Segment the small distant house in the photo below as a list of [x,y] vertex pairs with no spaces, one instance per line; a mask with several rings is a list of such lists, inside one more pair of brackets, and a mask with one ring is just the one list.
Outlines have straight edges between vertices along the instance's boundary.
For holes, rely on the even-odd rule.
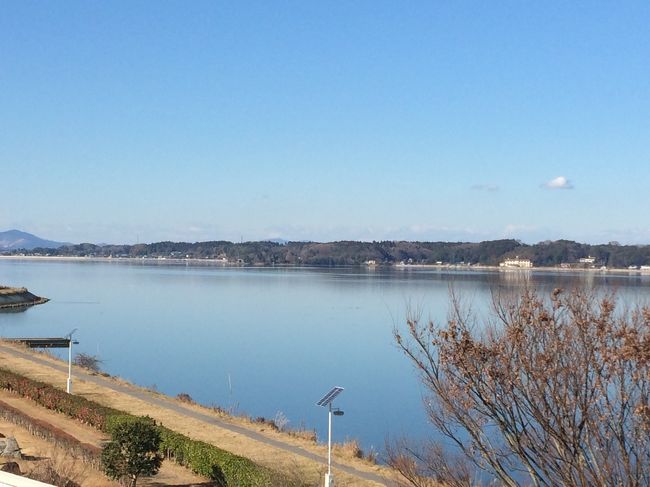
[[579,259],[579,263],[582,264],[592,265],[594,264],[596,259],[594,257],[588,256],[589,257],[584,257]]
[[533,266],[532,262],[528,259],[521,259],[517,257],[513,259],[506,259],[500,263],[500,267],[511,268],[532,268]]

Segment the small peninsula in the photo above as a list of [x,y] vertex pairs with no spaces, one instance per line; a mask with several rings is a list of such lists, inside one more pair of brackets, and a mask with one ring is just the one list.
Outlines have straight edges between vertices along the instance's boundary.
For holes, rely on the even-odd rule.
[[20,288],[0,286],[0,310],[11,309],[18,309],[45,303],[50,300],[47,298],[37,296],[28,291],[26,288]]

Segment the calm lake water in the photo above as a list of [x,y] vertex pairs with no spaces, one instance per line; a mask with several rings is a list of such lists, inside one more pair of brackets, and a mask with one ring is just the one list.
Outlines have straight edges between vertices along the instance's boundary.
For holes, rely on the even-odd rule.
[[650,285],[650,275],[625,275],[517,272],[446,271],[431,269],[389,269],[237,268],[128,262],[73,262],[0,259],[0,284],[24,286],[36,294],[50,298],[51,302],[20,313],[0,313],[0,335],[7,337],[32,336],[63,336],[78,327],[76,351],[100,356],[104,371],[173,396],[185,392],[201,403],[273,419],[279,410],[290,421],[289,426],[316,429],[320,439],[326,439],[327,414],[314,403],[335,384],[346,388],[334,404],[345,411],[344,417],[336,417],[333,434],[336,441],[357,437],[365,448],[383,449],[386,435],[423,438],[430,433],[422,407],[422,392],[410,365],[394,345],[392,330],[403,323],[408,307],[422,309],[424,316],[443,321],[447,314],[450,285],[480,312],[488,309],[491,288],[519,289],[526,281],[544,289],[576,286],[616,290],[626,302],[646,302]]

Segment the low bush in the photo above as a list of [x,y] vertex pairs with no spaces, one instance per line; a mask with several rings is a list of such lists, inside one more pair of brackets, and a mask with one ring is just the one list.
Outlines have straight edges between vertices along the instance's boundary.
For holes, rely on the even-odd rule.
[[189,404],[193,404],[195,403],[191,396],[189,394],[185,393],[179,393],[176,398],[182,402]]
[[272,430],[279,431],[279,429],[274,420],[270,419],[268,419],[262,416],[259,416],[252,420],[252,422],[270,427]]

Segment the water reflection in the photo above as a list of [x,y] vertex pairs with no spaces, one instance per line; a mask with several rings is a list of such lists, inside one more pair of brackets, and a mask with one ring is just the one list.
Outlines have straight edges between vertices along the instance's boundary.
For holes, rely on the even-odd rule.
[[101,356],[106,371],[173,395],[185,392],[203,404],[237,408],[253,416],[274,417],[279,410],[290,420],[290,425],[317,429],[322,438],[327,426],[314,402],[335,383],[347,388],[338,405],[347,411],[335,431],[338,441],[347,436],[361,438],[364,446],[382,448],[386,434],[424,436],[429,431],[421,404],[421,391],[411,367],[393,344],[392,329],[403,322],[408,306],[421,307],[424,317],[443,322],[447,316],[450,288],[461,295],[480,314],[488,313],[492,291],[516,291],[527,285],[548,292],[556,287],[614,290],[631,303],[646,298],[650,276],[568,272],[556,273],[529,271],[510,272],[436,269],[338,268],[233,268],[198,265],[166,265],[143,263],[0,261],[0,283],[25,286],[35,293],[51,298],[51,302],[18,314],[0,315],[0,334],[7,336],[60,336],[78,327],[79,351]]

